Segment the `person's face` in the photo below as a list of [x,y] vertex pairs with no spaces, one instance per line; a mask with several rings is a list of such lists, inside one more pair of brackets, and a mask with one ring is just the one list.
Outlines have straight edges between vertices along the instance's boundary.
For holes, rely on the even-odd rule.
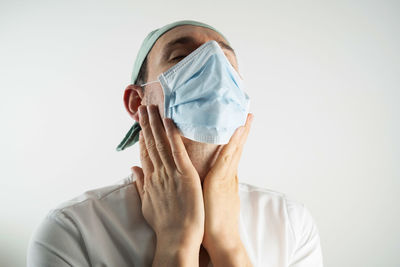
[[[237,60],[232,48],[228,46],[226,40],[216,32],[210,29],[197,26],[186,25],[176,27],[165,33],[155,43],[147,57],[147,79],[145,82],[155,81],[160,74],[166,71],[203,44],[211,40],[217,41],[221,47],[225,55],[235,70],[240,74],[238,68]],[[134,120],[139,121],[138,108],[141,105],[157,105],[161,116],[164,117],[164,94],[160,83],[151,83],[143,88],[138,85],[129,85],[126,89],[124,95],[124,103],[127,110]],[[209,170],[214,163],[223,146],[219,145],[197,142],[189,139],[182,136],[182,140],[193,163],[202,180],[203,180]]]
[[[217,41],[220,45],[225,55],[236,71],[239,73],[237,61],[235,54],[229,46],[224,38],[216,32],[210,29],[198,26],[186,25],[182,25],[174,28],[165,33],[157,40],[147,57],[147,82],[157,80],[158,76],[176,64],[186,56],[203,44],[211,40]],[[137,110],[139,104],[149,105],[153,104],[158,106],[161,116],[164,117],[164,94],[160,83],[152,83],[141,88],[137,85],[128,86],[127,90],[133,89],[132,95],[129,97],[125,94],[125,102],[129,99],[129,103],[125,103],[128,111],[135,120],[138,121]]]

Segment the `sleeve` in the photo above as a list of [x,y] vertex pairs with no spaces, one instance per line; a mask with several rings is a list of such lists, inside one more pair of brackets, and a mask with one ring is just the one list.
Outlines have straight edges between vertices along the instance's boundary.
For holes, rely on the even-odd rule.
[[323,267],[323,261],[319,233],[316,225],[310,213],[304,205],[291,201],[287,201],[288,214],[294,235],[295,244],[289,260],[289,267]]
[[80,233],[73,221],[60,211],[49,213],[39,226],[30,240],[28,248],[27,259],[27,267],[46,267],[55,266],[59,267],[70,266],[90,266],[90,265],[84,243]]

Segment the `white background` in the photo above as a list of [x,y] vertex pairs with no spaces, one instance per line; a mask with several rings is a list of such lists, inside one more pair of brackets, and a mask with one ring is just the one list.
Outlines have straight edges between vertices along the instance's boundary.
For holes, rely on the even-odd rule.
[[132,120],[124,110],[122,97],[125,86],[129,84],[132,66],[142,40],[151,30],[177,20],[186,19],[200,20],[214,26],[226,35],[237,53],[241,72],[245,79],[255,118],[242,160],[240,170],[240,181],[283,192],[307,206],[319,227],[325,266],[356,267],[400,267],[400,140],[400,51],[400,3],[396,1],[186,1],[0,1],[0,187],[0,266],[24,266],[29,238],[46,213],[57,205],[90,189],[111,184],[129,175],[131,166],[139,164],[137,147],[116,153],[115,148],[132,124]]

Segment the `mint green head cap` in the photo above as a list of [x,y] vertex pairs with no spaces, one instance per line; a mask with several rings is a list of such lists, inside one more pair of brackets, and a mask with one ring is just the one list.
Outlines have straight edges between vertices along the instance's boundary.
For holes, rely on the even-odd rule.
[[[225,36],[213,27],[204,23],[196,21],[190,20],[184,20],[171,23],[160,28],[156,29],[149,33],[142,43],[136,58],[133,68],[131,79],[131,84],[136,84],[138,75],[142,65],[146,58],[148,54],[157,40],[165,33],[173,28],[183,25],[188,25],[199,26],[207,28],[213,30],[219,34],[229,43]],[[117,151],[121,151],[130,146],[136,143],[139,139],[139,133],[141,129],[139,123],[135,122],[119,145],[116,149]]]

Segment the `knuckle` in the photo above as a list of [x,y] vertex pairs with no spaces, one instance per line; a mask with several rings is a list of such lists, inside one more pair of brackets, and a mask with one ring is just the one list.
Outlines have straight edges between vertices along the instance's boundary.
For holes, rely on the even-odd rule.
[[147,176],[147,178],[145,178],[145,185],[147,186],[147,190],[150,190],[153,186],[154,177],[153,172],[152,174]]
[[231,155],[224,155],[222,159],[224,163],[228,163],[230,161],[231,157]]
[[174,177],[175,179],[181,177],[185,175],[185,173],[189,173],[190,171],[185,168],[182,170],[175,169],[172,175],[173,175],[173,179]]
[[158,142],[160,143],[156,143],[156,146],[157,150],[161,153],[166,153],[168,151],[167,147],[164,143]]
[[149,156],[147,152],[148,151],[142,150],[140,152],[140,156],[142,159],[146,159],[150,157]]
[[156,148],[156,144],[155,144],[154,140],[148,140],[146,144],[148,150],[152,150],[152,149]]
[[145,192],[149,191],[150,187],[149,183],[148,182],[143,185],[143,190],[141,191]]
[[158,177],[157,181],[160,186],[164,186],[164,180],[162,175],[162,171],[159,171],[159,176],[158,174],[159,179]]
[[157,176],[161,179],[159,180],[163,180],[164,177],[166,177],[166,172],[164,166],[161,166],[157,171]]
[[173,150],[172,152],[173,156],[178,157],[179,158],[183,156],[183,151],[177,150]]
[[147,128],[149,124],[147,119],[142,119],[140,122],[140,126],[143,128]]
[[171,174],[172,176],[172,178],[176,178],[180,176],[180,175],[179,171],[175,169]]

